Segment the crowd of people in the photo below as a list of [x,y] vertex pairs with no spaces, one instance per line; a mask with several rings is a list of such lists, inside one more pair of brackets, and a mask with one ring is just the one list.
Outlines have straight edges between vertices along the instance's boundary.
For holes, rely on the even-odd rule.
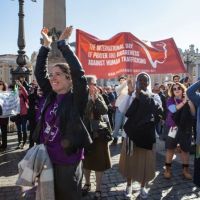
[[[119,171],[127,181],[125,196],[131,198],[133,180],[141,184],[140,197],[145,200],[148,196],[146,185],[155,178],[156,148],[156,137],[166,142],[166,153],[163,176],[170,181],[173,174],[172,162],[174,154],[179,154],[181,158],[184,178],[190,180],[194,177],[194,183],[200,186],[199,158],[200,154],[199,97],[200,80],[192,86],[189,77],[180,80],[180,75],[174,75],[172,81],[165,84],[156,82],[152,85],[150,76],[143,71],[136,76],[122,76],[118,79],[119,84],[114,87],[108,86],[102,87],[97,85],[98,81],[95,76],[85,76],[83,67],[67,42],[72,32],[72,27],[67,27],[63,32],[57,42],[58,48],[67,62],[55,64],[49,71],[47,65],[52,39],[48,34],[48,29],[43,28],[41,32],[44,42],[38,54],[35,70],[36,80],[29,85],[24,77],[20,77],[16,82],[20,100],[20,114],[7,118],[0,118],[0,123],[2,139],[0,150],[5,151],[7,147],[7,129],[9,120],[15,121],[17,127],[18,143],[16,149],[23,149],[25,144],[29,141],[29,155],[32,148],[37,145],[44,145],[51,163],[51,167],[53,171],[55,199],[59,200],[77,200],[87,195],[91,188],[90,176],[91,170],[95,171],[96,179],[96,188],[94,200],[101,200],[101,183],[104,172],[112,166],[111,162],[109,145],[116,145],[121,142],[118,140],[122,137],[122,142],[119,163]],[[198,151],[196,152],[194,176],[189,171],[189,159],[192,139],[196,141]],[[8,89],[6,83],[0,80],[0,93]],[[85,176],[85,185],[82,186],[82,176]]]
[[29,148],[31,148],[34,144],[32,138],[32,133],[35,127],[37,116],[35,115],[39,115],[39,109],[37,108],[41,103],[40,104],[40,99],[42,96],[39,88],[36,82],[33,80],[31,84],[28,84],[24,76],[20,76],[19,79],[15,80],[15,84],[13,84],[9,85],[3,81],[0,81],[0,92],[4,93],[4,92],[8,91],[17,92],[19,96],[19,113],[16,114],[18,115],[3,116],[5,115],[0,116],[1,140],[2,138],[1,142],[0,151],[5,151],[7,148],[7,136],[9,128],[8,129],[8,124],[12,122],[13,123],[14,123],[17,131],[18,139],[18,144],[16,148],[17,149],[23,149],[25,144],[28,142],[28,133],[30,130],[29,139]]

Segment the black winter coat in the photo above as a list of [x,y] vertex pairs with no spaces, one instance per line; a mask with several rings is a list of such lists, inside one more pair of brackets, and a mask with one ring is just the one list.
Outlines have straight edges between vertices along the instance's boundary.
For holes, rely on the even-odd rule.
[[162,107],[159,106],[161,105],[156,104],[153,98],[154,97],[147,94],[141,93],[139,97],[140,98],[135,98],[127,111],[126,116],[128,118],[124,126],[124,129],[129,138],[133,141],[136,146],[146,149],[150,149],[151,150],[155,141],[155,125],[162,117]]
[[[88,88],[86,79],[84,75],[84,71],[78,59],[71,49],[68,45],[64,44],[63,45],[64,41],[60,41],[60,44],[58,41],[58,47],[70,68],[73,86],[73,91],[69,91],[65,96],[59,106],[56,114],[60,125],[59,129],[62,136],[61,145],[66,150],[64,151],[68,154],[76,153],[77,149],[85,147],[92,143],[90,136],[82,120],[83,114],[84,114],[88,99]],[[42,113],[34,133],[33,136],[34,141],[39,142],[39,136],[44,119],[44,114],[48,106],[56,96],[56,93],[52,90],[47,73],[47,64],[48,54],[50,49],[43,46],[40,49],[37,59],[35,71],[35,75],[38,83],[44,94],[47,97],[43,107]]]

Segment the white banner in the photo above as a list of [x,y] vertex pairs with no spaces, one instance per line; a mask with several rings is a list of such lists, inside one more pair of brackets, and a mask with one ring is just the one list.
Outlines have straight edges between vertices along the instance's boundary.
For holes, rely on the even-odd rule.
[[18,91],[6,91],[4,92],[0,92],[0,105],[2,109],[2,115],[0,115],[0,119],[1,118],[12,116],[20,113],[20,102],[19,95]]

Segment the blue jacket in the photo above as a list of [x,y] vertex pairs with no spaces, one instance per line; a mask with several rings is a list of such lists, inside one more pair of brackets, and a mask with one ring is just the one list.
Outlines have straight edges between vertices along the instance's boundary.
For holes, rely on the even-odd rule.
[[189,99],[193,102],[197,109],[197,118],[196,133],[197,131],[196,140],[196,144],[199,144],[200,146],[200,92],[196,91],[199,89],[200,89],[200,81],[197,81],[197,82],[190,86],[187,91],[187,95]]

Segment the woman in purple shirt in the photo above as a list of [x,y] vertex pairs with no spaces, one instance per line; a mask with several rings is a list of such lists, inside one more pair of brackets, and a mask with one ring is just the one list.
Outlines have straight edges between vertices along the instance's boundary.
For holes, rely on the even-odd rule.
[[177,129],[179,131],[169,132],[167,137],[166,140],[166,150],[167,148],[166,154],[165,167],[164,176],[166,179],[170,179],[172,175],[171,165],[174,154],[177,147],[179,149],[182,162],[183,170],[183,174],[184,178],[188,179],[192,179],[192,177],[189,171],[189,154],[191,143],[192,132],[193,116],[195,114],[195,110],[194,105],[190,102],[186,96],[185,91],[186,93],[186,89],[184,85],[178,82],[172,84],[169,90],[169,98],[167,101],[167,107],[168,111],[166,120],[166,124],[169,130],[173,129],[173,130]]
[[[84,75],[84,71],[78,59],[67,43],[67,40],[70,36],[72,31],[72,27],[67,27],[61,35],[57,44],[58,48],[67,62],[67,64],[64,63],[56,64],[52,67],[48,74],[47,63],[48,55],[50,50],[50,46],[52,42],[52,38],[48,34],[48,29],[43,28],[41,32],[44,40],[44,44],[40,49],[37,59],[35,71],[35,75],[39,86],[43,92],[45,97],[46,97],[37,126],[33,135],[33,139],[38,143],[45,143],[50,158],[53,165],[55,190],[55,200],[77,200],[81,199],[81,185],[83,172],[82,171],[83,148],[92,142],[89,135],[83,124],[82,119],[88,98],[88,88],[86,79]],[[73,86],[73,92],[72,89],[72,84]]]

